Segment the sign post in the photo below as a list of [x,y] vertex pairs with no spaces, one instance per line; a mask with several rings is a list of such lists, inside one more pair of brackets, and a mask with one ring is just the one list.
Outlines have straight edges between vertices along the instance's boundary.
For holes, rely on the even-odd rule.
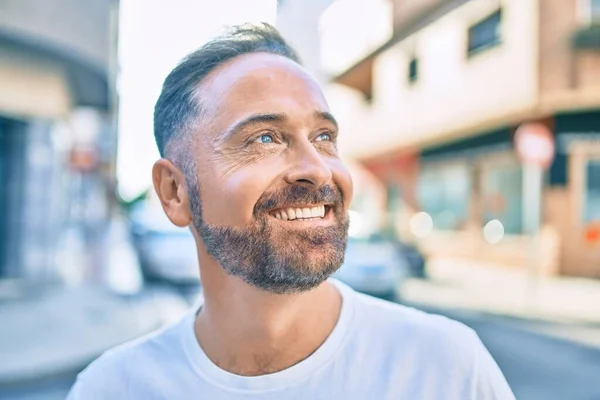
[[542,222],[543,179],[545,170],[549,168],[554,158],[555,152],[555,144],[554,137],[548,127],[541,123],[524,123],[516,130],[514,139],[516,151],[523,165],[523,220],[524,232],[532,238],[531,257],[528,270],[529,282],[527,289],[531,300],[536,299],[540,265],[539,258],[541,250],[540,233]]

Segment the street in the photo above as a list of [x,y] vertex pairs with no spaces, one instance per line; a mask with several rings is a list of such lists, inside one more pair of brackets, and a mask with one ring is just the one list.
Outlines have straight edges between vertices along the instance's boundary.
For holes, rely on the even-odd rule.
[[[502,370],[517,399],[532,400],[595,400],[600,399],[600,386],[596,383],[600,372],[600,349],[544,335],[529,329],[530,322],[510,320],[479,314],[454,314],[448,315],[470,326],[476,331]],[[596,332],[600,333],[600,328],[596,326]]]
[[[600,385],[596,384],[600,371],[600,349],[573,342],[554,338],[538,332],[538,323],[524,320],[509,319],[477,313],[457,312],[437,311],[458,320],[470,326],[476,330],[504,373],[517,398],[525,400],[600,400]],[[64,399],[74,379],[73,374],[30,384],[24,388],[8,388],[0,389],[0,400],[53,400]],[[188,289],[181,295],[189,302],[194,301],[194,293]],[[544,322],[544,331],[552,331],[553,327]]]

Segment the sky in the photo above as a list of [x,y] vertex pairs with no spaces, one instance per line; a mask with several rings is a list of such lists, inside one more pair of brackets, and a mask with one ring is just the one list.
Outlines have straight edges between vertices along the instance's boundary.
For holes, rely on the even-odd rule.
[[275,0],[120,0],[119,42],[119,75],[117,84],[119,95],[119,149],[117,159],[118,194],[125,200],[131,200],[150,187],[152,165],[160,157],[154,141],[152,117],[154,105],[160,93],[162,83],[168,74],[185,55],[196,49],[227,26],[247,22],[264,22],[275,23],[277,4]]

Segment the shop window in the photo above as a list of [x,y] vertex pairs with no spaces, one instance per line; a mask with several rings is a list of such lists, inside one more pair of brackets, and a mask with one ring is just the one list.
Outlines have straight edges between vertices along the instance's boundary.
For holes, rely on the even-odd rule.
[[502,12],[501,8],[488,17],[469,28],[468,33],[468,43],[467,54],[470,56],[485,50],[496,46],[501,43],[501,32]]
[[589,10],[590,20],[591,24],[598,25],[600,25],[600,0],[589,0]]
[[466,164],[458,164],[454,165],[441,165],[429,167],[424,167],[420,175],[419,180],[418,193],[420,205],[422,210],[430,215],[433,221],[434,229],[445,230],[458,230],[463,228],[468,218],[468,210],[471,194],[470,169]]
[[587,161],[586,172],[586,182],[584,194],[584,216],[583,214],[584,223],[596,222],[600,222],[600,159]]
[[408,74],[408,80],[410,83],[414,83],[418,80],[419,68],[419,62],[417,58],[413,57],[410,61],[409,63]]
[[505,234],[521,234],[523,230],[523,174],[521,166],[515,163],[515,164],[498,165],[485,168],[481,176],[481,189],[483,212],[483,226],[493,220],[498,220],[503,225]]
[[26,170],[25,161],[25,154],[27,146],[26,123],[0,117],[0,177],[3,187],[0,191],[0,212],[3,217],[0,221],[0,278],[13,277],[19,273],[13,266],[21,265],[22,249],[21,232],[24,226],[22,218],[25,175]]

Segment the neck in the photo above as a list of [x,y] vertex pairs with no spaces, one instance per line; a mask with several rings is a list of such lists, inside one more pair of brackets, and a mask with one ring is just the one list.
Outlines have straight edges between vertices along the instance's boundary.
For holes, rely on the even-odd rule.
[[276,372],[287,368],[305,359],[323,343],[332,331],[338,319],[341,307],[341,295],[330,283],[324,283],[308,292],[281,295],[264,292],[224,273],[221,267],[212,260],[201,260],[204,292],[204,302],[195,324],[195,333],[200,345],[209,358],[222,369],[239,375],[252,376]]

